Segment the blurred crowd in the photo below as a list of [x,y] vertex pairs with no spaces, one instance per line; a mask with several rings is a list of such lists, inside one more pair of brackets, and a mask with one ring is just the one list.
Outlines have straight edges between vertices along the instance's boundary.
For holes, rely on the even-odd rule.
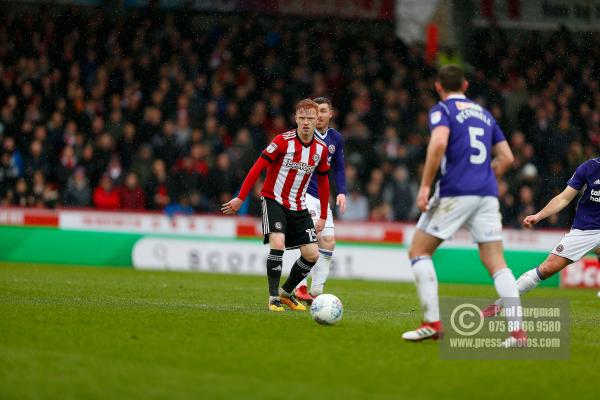
[[[395,37],[392,24],[380,23],[376,29],[365,24],[303,19],[133,11],[117,16],[71,8],[56,15],[50,11],[0,16],[0,205],[138,210],[163,210],[168,213],[218,212],[220,204],[235,195],[252,163],[274,135],[292,128],[294,103],[305,97],[328,96],[336,109],[333,125],[343,133],[345,140],[348,211],[338,218],[349,220],[410,221],[419,215],[414,203],[428,139],[428,109],[439,100],[432,88],[437,66],[424,63],[422,46],[407,46]],[[470,80],[468,95],[490,109],[506,133],[517,159],[515,167],[499,184],[505,225],[518,226],[522,217],[535,211],[562,189],[578,164],[596,155],[600,141],[600,36],[590,36],[583,46],[564,30],[543,38],[531,33],[512,41],[503,32],[493,29],[477,30],[464,57]],[[258,184],[241,213],[259,215]],[[545,226],[568,227],[574,207],[547,222]]]

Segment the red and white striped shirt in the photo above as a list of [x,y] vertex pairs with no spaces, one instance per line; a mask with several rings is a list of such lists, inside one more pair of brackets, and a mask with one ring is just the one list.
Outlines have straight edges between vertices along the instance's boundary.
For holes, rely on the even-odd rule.
[[309,144],[305,144],[299,139],[297,131],[293,130],[276,136],[271,143],[260,156],[270,162],[260,196],[273,199],[289,210],[297,211],[306,209],[305,196],[308,184],[314,171],[323,176],[328,173],[329,167],[327,145],[315,135]]

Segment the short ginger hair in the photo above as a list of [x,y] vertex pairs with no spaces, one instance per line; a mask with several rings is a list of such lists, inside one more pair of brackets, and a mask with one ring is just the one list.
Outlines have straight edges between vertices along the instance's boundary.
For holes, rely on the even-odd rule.
[[311,109],[314,109],[317,114],[318,112],[318,104],[310,98],[308,98],[301,100],[296,106],[296,112],[297,112],[302,109],[307,111]]

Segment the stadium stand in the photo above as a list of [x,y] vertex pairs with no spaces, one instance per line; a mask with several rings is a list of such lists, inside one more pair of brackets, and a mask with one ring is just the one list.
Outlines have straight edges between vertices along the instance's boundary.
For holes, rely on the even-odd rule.
[[[436,66],[425,64],[422,46],[405,46],[393,33],[393,25],[383,23],[376,31],[352,22],[329,29],[327,20],[216,14],[150,13],[132,9],[119,17],[97,10],[71,7],[55,15],[57,9],[6,14],[0,18],[0,205],[113,209],[143,209],[211,213],[234,194],[259,151],[277,134],[290,128],[294,102],[306,96],[330,96],[336,109],[336,126],[344,133],[349,192],[347,220],[414,220],[418,215],[414,200],[428,137],[428,109],[438,101],[432,89]],[[488,45],[475,47],[464,57],[470,77],[469,95],[491,109],[504,130],[516,156],[515,168],[500,182],[501,204],[505,225],[513,226],[562,190],[577,164],[597,154],[600,141],[600,35],[594,34],[580,44],[565,28],[547,37],[525,33],[516,40],[494,28],[478,30],[473,40]],[[544,226],[567,227],[573,210],[548,219]],[[254,197],[243,210],[251,215],[261,211]]]

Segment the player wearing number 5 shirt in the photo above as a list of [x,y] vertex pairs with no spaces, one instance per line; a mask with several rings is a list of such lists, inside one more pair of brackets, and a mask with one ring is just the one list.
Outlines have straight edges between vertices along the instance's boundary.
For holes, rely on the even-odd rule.
[[[441,101],[431,109],[429,114],[431,135],[417,201],[418,206],[422,212],[409,249],[409,254],[424,318],[420,327],[401,335],[405,340],[414,341],[439,338],[443,332],[440,321],[437,280],[432,257],[438,246],[463,226],[469,230],[474,241],[478,245],[481,260],[493,278],[496,290],[507,306],[520,307],[520,300],[515,278],[505,262],[503,253],[501,216],[499,210],[497,180],[513,162],[513,155],[499,126],[488,111],[465,96],[468,85],[462,69],[455,65],[446,65],[439,70],[435,86]],[[511,347],[519,345],[527,338],[521,327],[521,318],[517,315],[509,321],[511,336],[503,342],[503,346]],[[441,176],[433,191],[431,186],[439,168]]]

